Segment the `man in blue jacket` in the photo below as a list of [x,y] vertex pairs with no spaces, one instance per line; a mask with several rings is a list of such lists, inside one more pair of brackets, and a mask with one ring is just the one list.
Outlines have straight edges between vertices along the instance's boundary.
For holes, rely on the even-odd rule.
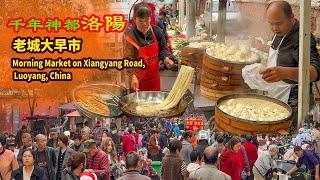
[[311,172],[312,178],[312,179],[319,180],[319,158],[314,152],[306,150],[303,150],[300,146],[296,146],[294,149],[294,151],[295,155],[299,158],[298,161],[294,167],[287,172],[287,175],[290,175],[297,171],[302,165],[305,165],[307,169]]

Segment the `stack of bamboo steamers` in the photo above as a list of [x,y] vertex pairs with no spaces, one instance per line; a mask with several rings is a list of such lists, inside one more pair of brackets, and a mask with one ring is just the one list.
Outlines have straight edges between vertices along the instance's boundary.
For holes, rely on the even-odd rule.
[[200,85],[200,89],[201,95],[213,100],[216,100],[226,95],[237,93],[248,93],[253,92],[245,83],[242,77],[242,68],[249,64],[255,63],[261,61],[258,55],[250,51],[250,48],[246,46],[232,45],[228,45],[219,43],[205,42],[200,42],[198,43],[191,43],[187,46],[182,49],[181,56],[181,64],[191,66],[200,69],[201,75]]

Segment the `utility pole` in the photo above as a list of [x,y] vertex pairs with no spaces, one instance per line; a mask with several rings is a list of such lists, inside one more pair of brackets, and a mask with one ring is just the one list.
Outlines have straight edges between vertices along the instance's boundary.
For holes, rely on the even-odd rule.
[[178,0],[173,0],[172,7],[172,15],[174,19],[175,17],[176,19],[177,15],[176,13]]
[[299,38],[300,36],[299,43],[299,83],[298,88],[299,86],[298,101],[298,118],[297,129],[299,129],[301,125],[301,122],[307,119],[307,115],[309,111],[309,104],[310,98],[309,100],[310,80],[310,60],[309,62],[310,56],[310,47],[311,25],[311,0],[300,0],[300,33]]
[[226,33],[225,32],[226,16],[226,12],[227,0],[220,0],[219,3],[218,21],[217,24],[217,38],[218,42],[220,42],[224,43],[225,41],[225,37]]
[[210,2],[210,6],[209,9],[210,7],[209,13],[210,11],[209,16],[210,21],[209,24],[209,36],[211,40],[213,36],[213,15],[212,17],[213,9],[213,0],[211,0]]
[[196,17],[196,1],[194,0],[187,0],[187,7],[186,11],[187,9],[186,15],[187,19],[186,24],[187,30],[186,28],[187,35],[187,39],[189,39],[195,36]]
[[185,0],[179,0],[179,21],[180,29],[182,29],[184,23],[185,13]]

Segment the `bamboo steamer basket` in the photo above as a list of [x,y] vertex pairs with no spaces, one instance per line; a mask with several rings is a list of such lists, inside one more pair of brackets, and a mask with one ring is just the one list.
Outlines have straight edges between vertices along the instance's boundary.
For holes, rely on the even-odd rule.
[[244,63],[237,63],[231,62],[210,56],[206,51],[204,53],[201,76],[200,87],[200,91],[202,95],[212,100],[216,100],[223,96],[236,93],[253,93],[254,91],[249,88],[244,81],[242,77],[242,68],[245,66],[256,62]]
[[[202,67],[202,63],[204,54],[205,53],[205,49],[201,48],[194,48],[186,46],[182,48],[181,53],[181,65],[184,65],[189,66],[201,71]],[[201,80],[201,76],[200,75],[195,83],[199,85]]]
[[[238,135],[251,134],[272,134],[276,133],[280,130],[284,130],[289,132],[292,122],[292,111],[291,107],[287,104],[279,100],[269,97],[261,95],[253,94],[232,94],[219,98],[219,99],[215,108],[215,124],[218,129],[224,131],[234,134]],[[219,105],[224,102],[230,99],[241,98],[247,98],[245,97],[252,98],[261,99],[273,102],[282,106],[286,108],[290,112],[290,116],[284,119],[279,120],[275,121],[256,121],[248,120],[232,116],[226,113],[219,109]]]
[[[200,91],[201,95],[210,99],[214,99],[215,100],[219,99],[219,98],[227,95],[234,94],[235,91],[229,91],[213,90],[209,88],[203,87],[205,86],[200,86]],[[248,90],[237,90],[238,93],[244,93],[248,92]],[[253,90],[252,92],[254,92]]]
[[186,46],[182,48],[181,53],[181,64],[184,65],[190,66],[194,68],[198,67],[199,68],[201,69],[202,66],[202,62],[205,51],[205,49],[199,48],[194,48]]

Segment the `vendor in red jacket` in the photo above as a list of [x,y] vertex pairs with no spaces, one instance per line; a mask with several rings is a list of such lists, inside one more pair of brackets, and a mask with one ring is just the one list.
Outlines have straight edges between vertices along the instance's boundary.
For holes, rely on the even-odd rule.
[[246,135],[246,141],[243,145],[247,154],[248,158],[251,171],[252,171],[252,168],[254,164],[258,157],[258,150],[256,146],[252,143],[252,136],[250,135]]
[[142,2],[135,5],[133,19],[134,17],[134,26],[127,29],[124,36],[124,54],[125,58],[138,59],[143,58],[146,67],[143,71],[142,69],[138,70],[128,70],[128,74],[131,79],[131,89],[135,91],[139,90],[144,91],[160,91],[160,79],[159,64],[159,60],[164,61],[164,64],[169,68],[173,67],[174,63],[169,57],[170,55],[167,48],[165,36],[163,32],[159,27],[151,25],[151,20],[152,12],[147,3]]
[[239,137],[233,136],[226,145],[225,149],[222,152],[219,158],[219,169],[223,172],[231,176],[232,180],[240,180],[240,171],[242,166],[241,159],[241,158],[237,152],[238,152],[241,146],[241,141]]

